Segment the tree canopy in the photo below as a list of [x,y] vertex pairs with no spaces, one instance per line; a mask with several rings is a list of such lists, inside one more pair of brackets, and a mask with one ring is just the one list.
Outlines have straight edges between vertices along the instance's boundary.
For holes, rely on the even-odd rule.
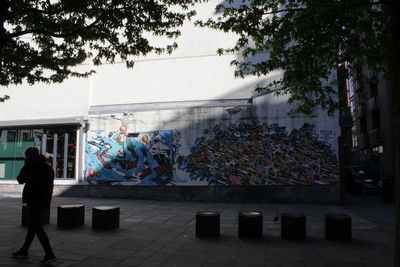
[[[290,95],[288,102],[294,104],[294,108],[290,113],[301,113],[312,115],[317,108],[321,108],[331,113],[339,107],[340,101],[336,85],[346,78],[352,77],[356,79],[359,87],[366,83],[377,82],[376,74],[385,74],[384,78],[391,81],[390,99],[381,105],[389,105],[390,117],[386,120],[391,120],[390,141],[393,148],[392,155],[394,164],[392,177],[395,182],[396,224],[395,257],[395,266],[400,266],[400,164],[400,106],[400,1],[394,0],[224,0],[216,8],[217,16],[206,21],[197,21],[198,25],[223,31],[236,33],[239,37],[234,47],[219,50],[219,54],[228,53],[236,53],[242,56],[230,63],[237,67],[235,75],[241,77],[252,75],[262,77],[277,69],[284,70],[282,79],[266,84],[259,84],[256,90]],[[333,73],[342,63],[350,63],[350,68],[346,72],[339,71],[337,76]],[[366,68],[371,73],[376,75],[364,75]]]
[[[179,27],[186,20],[195,15],[195,11],[190,9],[198,0],[54,0],[0,0],[0,86],[7,86],[11,84],[19,84],[26,80],[30,85],[39,82],[61,82],[70,76],[83,77],[90,75],[92,71],[81,72],[72,67],[83,63],[86,59],[91,59],[96,66],[104,62],[112,63],[116,60],[125,61],[128,67],[133,66],[132,56],[146,55],[151,52],[159,53],[166,52],[170,53],[177,45],[172,41],[164,46],[153,46],[146,36],[150,34],[174,38],[180,35]],[[4,101],[9,96],[2,96],[0,102]]]
[[[295,107],[292,113],[303,113],[312,115],[316,107],[320,107],[331,113],[338,108],[337,92],[336,88],[337,81],[335,73],[338,65],[345,62],[351,62],[347,76],[353,76],[356,72],[358,77],[362,77],[361,66],[368,66],[370,71],[387,73],[390,68],[391,43],[389,5],[387,1],[357,0],[327,0],[319,1],[297,0],[227,0],[216,6],[217,17],[209,20],[196,22],[201,26],[236,33],[239,37],[234,47],[226,49],[220,49],[218,53],[238,53],[243,57],[230,63],[238,68],[234,75],[242,77],[246,75],[264,76],[276,69],[282,69],[284,73],[281,79],[272,82],[268,84],[259,84],[255,91],[273,91],[277,94],[290,94],[289,103],[293,103]],[[257,56],[258,60],[252,60]]]

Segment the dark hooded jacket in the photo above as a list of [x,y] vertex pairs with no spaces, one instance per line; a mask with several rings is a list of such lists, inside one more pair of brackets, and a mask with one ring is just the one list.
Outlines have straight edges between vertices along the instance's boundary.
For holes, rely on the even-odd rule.
[[51,200],[53,191],[54,179],[54,172],[52,168],[47,163],[44,156],[40,155],[32,159],[25,161],[25,164],[22,168],[17,178],[18,182],[21,184],[25,184],[23,191],[23,196],[22,201],[31,207],[46,209],[44,208],[50,208]]

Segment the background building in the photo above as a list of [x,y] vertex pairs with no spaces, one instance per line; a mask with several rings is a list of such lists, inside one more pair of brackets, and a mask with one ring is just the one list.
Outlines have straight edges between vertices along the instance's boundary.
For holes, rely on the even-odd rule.
[[[392,160],[389,153],[391,152],[390,145],[390,125],[391,107],[387,105],[390,97],[390,86],[388,82],[378,77],[373,73],[366,70],[368,78],[376,78],[376,82],[366,83],[362,85],[350,81],[349,85],[350,101],[350,108],[353,119],[352,136],[352,163],[366,169],[372,175],[377,177],[388,176],[391,171]],[[380,104],[385,102],[385,105]],[[388,153],[385,153],[387,149]]]
[[365,81],[361,83],[355,82],[351,79],[347,81],[347,87],[349,99],[349,107],[353,122],[351,130],[351,150],[349,164],[358,168],[364,171],[368,177],[371,177],[382,185],[382,180],[389,181],[391,189],[388,190],[394,190],[392,185],[393,177],[394,165],[392,154],[392,135],[391,131],[392,127],[392,107],[390,106],[391,90],[391,84],[380,75],[374,73],[364,66],[363,71],[366,77]]
[[[285,114],[292,108],[286,103],[287,96],[276,97],[271,94],[256,94],[252,91],[258,83],[263,83],[279,78],[282,73],[278,70],[263,78],[247,77],[240,79],[234,79],[234,67],[230,67],[230,62],[240,56],[235,54],[220,56],[216,54],[217,48],[233,46],[237,36],[207,29],[197,28],[191,22],[187,22],[182,29],[182,36],[178,41],[179,49],[170,55],[151,55],[137,59],[134,68],[128,70],[124,63],[108,64],[97,67],[88,64],[77,67],[84,69],[94,69],[97,73],[86,79],[71,79],[61,84],[46,84],[11,86],[0,91],[10,95],[11,99],[0,105],[0,178],[3,190],[19,190],[15,178],[23,162],[23,151],[30,146],[39,146],[56,172],[58,189],[84,195],[214,200],[220,198],[239,199],[256,197],[260,200],[275,199],[294,201],[336,201],[338,197],[338,185],[337,140],[339,133],[338,116],[329,117],[323,112],[317,112],[317,116],[312,119],[301,116],[290,118]],[[198,6],[196,19],[205,19],[214,15],[215,0]],[[191,198],[187,194],[199,196]]]

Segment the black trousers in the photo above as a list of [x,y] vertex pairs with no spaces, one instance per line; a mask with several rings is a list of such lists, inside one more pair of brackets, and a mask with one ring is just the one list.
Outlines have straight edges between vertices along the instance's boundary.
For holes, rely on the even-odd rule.
[[34,207],[28,205],[27,207],[28,215],[28,231],[26,236],[25,241],[21,249],[25,251],[28,251],[36,234],[46,254],[53,254],[53,251],[50,245],[48,236],[44,230],[43,225],[41,218],[41,214],[44,212],[42,208]]

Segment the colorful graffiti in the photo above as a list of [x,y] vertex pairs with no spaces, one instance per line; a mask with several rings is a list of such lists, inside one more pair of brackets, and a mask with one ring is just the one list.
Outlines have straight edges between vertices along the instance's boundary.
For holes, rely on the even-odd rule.
[[[113,184],[156,185],[192,184],[215,185],[285,185],[308,184],[326,184],[338,182],[338,166],[336,156],[327,142],[319,140],[313,126],[306,123],[301,128],[292,130],[289,135],[284,127],[275,124],[269,125],[252,122],[227,125],[220,123],[213,128],[213,133],[208,139],[204,136],[197,138],[188,155],[178,157],[178,152],[180,148],[179,139],[179,133],[170,130],[135,133],[129,133],[127,126],[123,125],[116,131],[109,132],[103,131],[90,131],[86,146],[86,157],[85,180],[91,184]],[[176,173],[177,166],[180,178]]]
[[118,131],[109,132],[101,131],[92,131],[86,143],[86,155],[85,180],[91,184],[116,184],[126,182],[137,185],[163,185],[172,184],[177,181],[182,182],[177,177],[173,168],[175,155],[179,149],[179,145],[174,142],[174,136],[172,130],[135,133],[128,133],[128,126],[122,125]]
[[211,138],[199,137],[191,150],[191,154],[185,157],[179,157],[177,161],[179,169],[189,172],[191,179],[204,181],[211,185],[280,185],[313,184],[326,184],[338,182],[338,169],[336,157],[328,143],[319,141],[313,130],[313,125],[305,124],[299,129],[295,129],[288,135],[285,128],[275,124],[270,125],[253,122],[247,123],[234,124],[227,126],[220,124],[216,125],[213,130],[214,134]]

